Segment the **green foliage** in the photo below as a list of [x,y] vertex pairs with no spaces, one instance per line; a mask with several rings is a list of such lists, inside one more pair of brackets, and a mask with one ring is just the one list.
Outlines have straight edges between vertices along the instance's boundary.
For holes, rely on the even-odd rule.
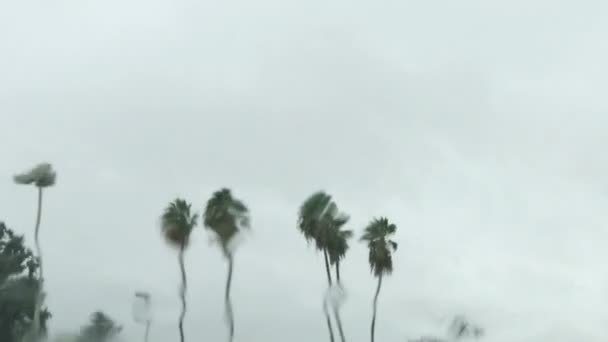
[[15,183],[20,184],[33,184],[37,187],[48,187],[54,185],[56,181],[56,173],[53,169],[51,165],[47,163],[42,163],[25,172],[15,175],[14,178]]
[[331,265],[338,263],[344,258],[349,247],[348,240],[353,236],[353,232],[350,230],[341,230],[341,225],[335,225],[331,227],[329,238],[327,242],[327,249]]
[[178,198],[169,204],[161,216],[161,227],[163,235],[170,244],[176,247],[183,248],[188,245],[190,234],[192,230],[197,224],[198,218],[198,213],[191,214],[191,204],[182,199]]
[[92,313],[90,320],[90,323],[81,329],[81,333],[76,342],[109,342],[119,335],[122,330],[122,326],[117,325],[108,315],[100,311]]
[[396,225],[390,223],[387,218],[379,218],[373,220],[365,229],[364,233],[360,240],[368,243],[369,253],[368,259],[371,269],[375,276],[379,276],[392,273],[393,267],[392,254],[397,248],[397,243],[387,238],[394,234],[397,228]]
[[[37,277],[38,263],[30,250],[25,247],[23,237],[15,234],[12,230],[7,228],[4,223],[0,222],[0,341],[5,342],[17,341],[29,330],[33,316],[36,298],[40,284]],[[46,323],[51,316],[47,309],[42,309],[41,314],[41,333],[46,333]]]
[[233,196],[229,189],[224,188],[213,193],[212,197],[208,200],[204,212],[204,224],[205,228],[211,230],[218,238],[224,252],[228,252],[228,245],[233,238],[240,232],[242,228],[250,228],[250,219],[248,209],[243,202]]
[[352,231],[342,231],[341,228],[349,221],[349,216],[343,213],[339,212],[337,205],[333,201],[331,196],[322,191],[313,194],[304,202],[299,211],[298,226],[299,230],[303,234],[307,241],[314,241],[317,250],[324,250],[328,252],[334,263],[340,260],[345,254],[348,248],[346,240],[352,236]]

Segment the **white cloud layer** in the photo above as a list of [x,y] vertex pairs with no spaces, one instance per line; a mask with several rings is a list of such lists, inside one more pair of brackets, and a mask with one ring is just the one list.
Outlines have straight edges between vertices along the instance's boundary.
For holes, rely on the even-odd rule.
[[[164,205],[178,195],[188,198],[200,210],[212,191],[227,185],[251,207],[253,231],[237,252],[234,285],[237,341],[322,341],[328,338],[321,311],[325,281],[322,261],[295,230],[297,208],[307,195],[322,188],[333,194],[343,210],[353,215],[349,228],[359,232],[374,215],[386,215],[399,226],[395,273],[385,282],[379,305],[378,341],[401,341],[423,335],[440,334],[453,315],[465,314],[485,328],[488,342],[534,342],[606,341],[608,275],[604,270],[607,235],[608,156],[605,152],[608,102],[603,92],[608,78],[607,3],[603,1],[304,1],[256,1],[206,2],[185,0],[61,1],[46,2],[0,2],[0,154],[0,219],[32,240],[35,193],[11,183],[12,174],[42,161],[51,161],[58,173],[57,185],[46,195],[42,231],[53,332],[76,330],[94,309],[103,309],[126,325],[124,335],[136,341],[144,331],[131,320],[133,291],[151,291],[156,309],[151,342],[176,339],[178,267],[176,254],[159,237],[158,218]],[[190,288],[186,332],[191,340],[219,340],[225,336],[222,295],[226,266],[204,230],[197,229],[186,257]],[[375,280],[370,276],[364,246],[354,241],[342,270],[349,297],[342,316],[350,342],[367,340]]]

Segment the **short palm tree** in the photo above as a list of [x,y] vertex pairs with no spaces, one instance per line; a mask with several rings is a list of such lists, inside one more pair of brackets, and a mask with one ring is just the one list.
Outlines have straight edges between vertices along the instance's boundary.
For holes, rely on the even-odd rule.
[[[333,201],[330,195],[320,190],[307,198],[300,208],[298,220],[298,228],[308,242],[314,241],[316,249],[323,252],[326,272],[329,287],[331,288],[333,282],[330,269],[330,254],[333,250],[330,253],[330,247],[332,243],[338,240],[335,229],[338,229],[348,221],[348,216],[339,212],[337,206]],[[331,321],[324,301],[323,308],[325,314],[331,342],[335,341]],[[340,332],[343,340],[341,322],[338,322]],[[339,277],[339,271],[335,274]],[[337,320],[340,320],[338,315]]]
[[215,234],[220,246],[222,252],[228,263],[228,271],[225,288],[225,307],[228,321],[229,341],[233,341],[235,327],[233,310],[230,295],[231,286],[234,263],[234,247],[233,243],[234,239],[243,228],[248,229],[250,226],[250,219],[248,209],[243,202],[233,196],[229,189],[224,188],[213,193],[212,197],[208,200],[204,212],[204,226]]
[[43,284],[44,279],[43,274],[43,262],[42,253],[39,240],[39,233],[41,220],[43,193],[43,189],[54,185],[56,181],[56,173],[49,163],[41,163],[28,171],[15,175],[14,178],[15,183],[25,185],[33,184],[38,189],[38,198],[37,213],[35,227],[35,241],[39,270],[39,282],[38,293],[35,304],[33,323],[32,327],[34,336],[39,333],[41,308],[44,295]]
[[198,218],[198,214],[191,212],[191,204],[182,199],[178,198],[169,204],[164,211],[161,217],[161,225],[162,233],[169,245],[178,249],[178,258],[181,274],[180,298],[182,305],[182,310],[179,319],[178,325],[180,337],[180,341],[184,342],[183,322],[186,314],[187,307],[186,300],[187,280],[184,262],[184,253],[189,244],[189,240],[192,229],[197,225]]
[[387,238],[395,233],[397,228],[395,224],[390,223],[387,218],[379,218],[373,220],[365,229],[364,233],[361,240],[367,243],[369,250],[369,262],[371,270],[378,281],[373,303],[373,313],[371,325],[371,342],[374,342],[375,334],[375,326],[377,307],[377,302],[382,283],[383,276],[391,274],[393,269],[392,253],[397,249],[397,243]]

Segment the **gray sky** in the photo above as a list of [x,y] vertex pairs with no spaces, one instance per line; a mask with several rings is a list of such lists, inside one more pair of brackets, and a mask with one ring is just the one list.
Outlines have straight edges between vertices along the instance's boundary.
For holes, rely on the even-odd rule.
[[[608,5],[605,1],[485,0],[443,1],[312,1],[271,0],[218,2],[183,0],[136,0],[0,2],[0,180],[0,218],[31,240],[35,209],[35,190],[14,185],[10,176],[40,161],[51,161],[59,173],[58,184],[46,194],[42,231],[53,332],[76,330],[93,310],[102,309],[125,324],[125,336],[137,341],[143,332],[130,319],[133,291],[146,288],[154,297],[156,313],[152,342],[176,340],[178,270],[176,253],[165,245],[159,234],[158,218],[164,206],[178,195],[192,201],[199,211],[213,191],[228,185],[252,210],[253,230],[237,253],[234,293],[238,342],[321,341],[328,339],[320,308],[325,279],[322,258],[308,247],[295,228],[297,208],[307,195],[325,188],[352,217],[349,227],[358,233],[373,216],[386,215],[399,226],[395,270],[381,292],[377,338],[381,342],[400,341],[423,334],[440,334],[452,315],[465,314],[488,330],[486,341],[607,341],[608,277],[605,270],[607,230],[608,162],[606,147],[608,58]],[[196,229],[187,257],[190,308],[185,328],[190,340],[220,341],[224,336],[222,292],[227,266],[203,229]],[[355,241],[342,269],[349,296],[342,315],[350,342],[367,341],[375,279],[370,276],[364,246]]]

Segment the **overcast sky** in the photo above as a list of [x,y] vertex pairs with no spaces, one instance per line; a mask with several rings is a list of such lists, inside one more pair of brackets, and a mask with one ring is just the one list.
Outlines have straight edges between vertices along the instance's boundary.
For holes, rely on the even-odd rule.
[[[0,219],[32,241],[35,206],[35,189],[13,185],[11,175],[42,161],[50,161],[58,171],[58,184],[46,193],[41,230],[53,333],[75,331],[93,310],[102,309],[125,325],[124,336],[138,342],[144,330],[131,321],[132,292],[143,289],[152,293],[156,313],[151,342],[177,341],[178,257],[161,239],[157,220],[166,204],[177,196],[189,199],[200,212],[211,192],[226,185],[251,208],[253,229],[237,253],[233,292],[238,342],[327,341],[327,331],[321,313],[321,298],[326,282],[321,256],[308,246],[295,227],[298,206],[310,193],[324,188],[352,218],[348,226],[359,234],[373,216],[386,215],[398,225],[395,273],[383,283],[376,336],[379,342],[401,341],[426,334],[442,335],[453,314],[464,314],[487,329],[486,342],[539,342],[604,341],[608,339],[607,211],[608,77],[608,1],[488,0],[432,1],[261,0],[209,1],[179,0],[0,1]],[[189,284],[188,341],[221,341],[225,336],[222,297],[227,265],[206,231],[198,227],[186,256]],[[367,341],[375,279],[370,275],[365,246],[355,241],[341,269],[349,296],[342,315],[349,342]]]

